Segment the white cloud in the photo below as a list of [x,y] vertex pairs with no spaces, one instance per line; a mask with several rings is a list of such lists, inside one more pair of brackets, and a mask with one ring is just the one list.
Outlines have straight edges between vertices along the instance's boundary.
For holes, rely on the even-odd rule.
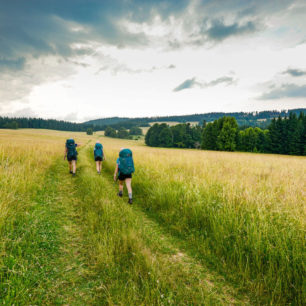
[[[119,10],[118,2],[110,3],[99,2],[95,7],[81,1],[87,8],[86,12],[77,6],[61,6],[51,14],[47,5],[33,10],[32,1],[15,8],[9,2],[1,3],[2,12],[0,26],[5,28],[11,19],[16,20],[11,32],[6,32],[0,44],[0,114],[31,114],[43,117],[77,121],[108,116],[137,116],[197,113],[213,111],[229,111],[275,109],[299,107],[301,102],[293,96],[288,97],[283,90],[279,91],[274,100],[266,102],[256,98],[271,92],[270,85],[280,88],[286,83],[292,89],[304,86],[303,76],[293,78],[293,74],[305,71],[304,59],[306,52],[306,44],[301,44],[305,39],[306,20],[303,15],[306,6],[304,1],[280,1],[276,4],[262,0],[241,2],[231,1],[190,1],[186,8],[185,1],[163,1],[163,5],[154,1],[129,1],[128,10]],[[185,82],[193,90],[174,90]],[[234,86],[228,86],[236,81]]]

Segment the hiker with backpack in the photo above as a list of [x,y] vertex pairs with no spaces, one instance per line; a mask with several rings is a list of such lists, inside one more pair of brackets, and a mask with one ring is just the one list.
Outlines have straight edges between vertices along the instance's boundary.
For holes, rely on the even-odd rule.
[[72,175],[75,176],[76,172],[76,165],[77,157],[78,151],[77,153],[76,146],[77,148],[78,144],[76,144],[74,139],[67,139],[66,141],[65,148],[65,152],[64,159],[68,158],[67,159],[69,164],[69,170]]
[[[132,178],[132,174],[135,171],[134,166],[133,158],[131,150],[126,148],[122,148],[119,153],[119,158],[117,159],[116,166],[114,174],[114,181],[119,180],[119,189],[118,196],[121,197],[123,196],[124,181],[125,182],[128,192],[129,199],[127,203],[132,204],[132,188],[131,184]],[[118,177],[117,179],[117,175],[118,173]]]
[[102,161],[105,160],[104,152],[103,151],[103,147],[99,140],[97,141],[94,148],[94,157],[96,164],[97,173],[100,174],[101,174],[102,166]]

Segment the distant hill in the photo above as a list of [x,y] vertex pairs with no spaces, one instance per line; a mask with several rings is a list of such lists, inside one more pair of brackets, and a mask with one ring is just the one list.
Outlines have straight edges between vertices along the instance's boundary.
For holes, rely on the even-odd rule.
[[119,117],[115,117],[98,119],[84,122],[84,124],[103,128],[108,125],[116,127],[122,127],[129,128],[135,125],[142,126],[146,126],[152,122],[177,122],[181,123],[192,122],[199,122],[200,125],[204,121],[208,122],[213,121],[220,118],[224,116],[231,116],[235,118],[240,126],[258,126],[264,128],[268,125],[271,120],[272,119],[279,116],[283,117],[287,116],[289,112],[297,113],[297,115],[301,112],[305,113],[306,108],[300,108],[302,109],[297,109],[277,111],[247,112],[234,112],[230,113],[220,112],[214,112],[201,114],[197,114],[174,116],[146,117],[135,118]]
[[110,126],[117,130],[122,128],[129,129],[135,126],[148,127],[150,123],[159,122],[185,123],[189,122],[203,124],[203,121],[210,122],[225,116],[231,116],[235,118],[240,128],[253,127],[267,128],[271,120],[272,119],[279,116],[283,117],[288,116],[289,112],[296,113],[298,116],[300,112],[306,113],[306,108],[300,108],[302,109],[297,109],[278,111],[246,112],[236,112],[232,113],[216,112],[202,114],[198,114],[175,116],[145,117],[136,118],[120,117],[112,117],[93,120],[82,123],[74,123],[60,120],[36,118],[18,118],[0,117],[0,129],[14,129],[21,128],[48,129],[68,131],[85,131],[89,128],[91,128],[95,131],[100,130],[105,130],[107,126]]
[[132,118],[124,117],[108,117],[110,118],[106,118],[91,120],[83,123],[86,124],[91,124],[97,126],[111,125],[116,124],[121,122],[130,120]]

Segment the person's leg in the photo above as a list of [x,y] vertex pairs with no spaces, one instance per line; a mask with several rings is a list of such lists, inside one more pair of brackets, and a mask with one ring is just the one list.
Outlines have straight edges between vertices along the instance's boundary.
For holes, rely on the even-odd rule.
[[72,163],[72,171],[74,175],[76,172],[76,160],[73,160]]
[[99,167],[101,173],[102,170],[102,161],[99,161]]
[[131,203],[132,197],[132,188],[131,183],[132,179],[131,178],[127,178],[125,181],[128,192],[129,199],[129,203]]
[[124,181],[120,180],[119,181],[119,192],[118,194],[121,198],[123,194],[123,191]]
[[98,173],[100,172],[99,161],[96,161],[96,169]]
[[69,168],[70,173],[72,173],[72,163],[73,162],[69,161],[68,160]]

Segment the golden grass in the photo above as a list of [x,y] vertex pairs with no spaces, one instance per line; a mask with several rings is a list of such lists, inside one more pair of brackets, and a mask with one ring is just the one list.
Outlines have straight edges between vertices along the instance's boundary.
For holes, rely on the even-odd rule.
[[135,198],[139,197],[138,204],[155,212],[157,217],[172,230],[180,234],[193,233],[202,237],[203,241],[193,236],[195,246],[202,255],[214,257],[231,266],[246,281],[256,280],[255,284],[249,286],[259,295],[267,294],[276,303],[292,301],[299,303],[302,299],[302,289],[301,282],[303,255],[303,240],[305,229],[305,207],[306,157],[301,157],[263,154],[218,152],[181,149],[164,149],[147,147],[141,142],[104,137],[101,132],[89,137],[84,133],[77,133],[30,129],[28,130],[0,130],[0,231],[6,217],[13,215],[19,205],[27,205],[27,200],[35,186],[42,184],[42,175],[58,157],[63,157],[65,139],[72,137],[79,143],[84,145],[93,139],[92,146],[98,138],[102,142],[107,161],[104,167],[107,171],[104,175],[111,176],[119,150],[123,147],[128,147],[133,150],[136,171],[133,180]]
[[184,149],[168,149],[152,148],[130,141],[105,138],[101,138],[107,155],[114,159],[123,145],[133,149],[136,168],[140,166],[152,176],[152,183],[158,179],[179,181],[194,185],[194,188],[201,187],[207,188],[216,184],[222,186],[222,196],[228,201],[239,201],[245,205],[254,205],[261,209],[284,209],[294,214],[304,224],[305,220],[306,176],[306,157],[301,157],[266,154],[218,152],[214,151],[203,151]]
[[0,200],[0,227],[5,217],[10,211],[10,206],[21,204],[21,198],[25,203],[26,198],[30,196],[30,192],[34,184],[41,184],[41,176],[51,164],[57,156],[64,156],[64,148],[65,140],[70,137],[74,137],[77,142],[85,144],[91,138],[83,133],[75,133],[44,130],[22,129],[24,130],[0,130],[0,183],[1,187]]

